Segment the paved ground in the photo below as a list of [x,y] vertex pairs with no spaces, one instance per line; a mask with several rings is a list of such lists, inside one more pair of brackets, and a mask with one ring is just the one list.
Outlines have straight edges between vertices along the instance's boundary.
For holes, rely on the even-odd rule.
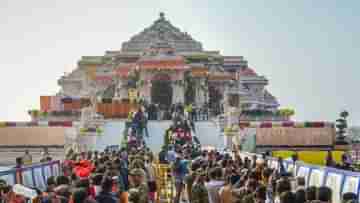
[[[14,166],[16,158],[21,156],[24,155],[25,148],[0,148],[0,166]],[[62,160],[64,157],[64,151],[63,149],[55,148],[50,148],[49,151],[50,155],[56,160]],[[36,163],[40,161],[42,149],[38,148],[32,148],[34,149],[29,149],[29,151],[33,158],[33,162]]]

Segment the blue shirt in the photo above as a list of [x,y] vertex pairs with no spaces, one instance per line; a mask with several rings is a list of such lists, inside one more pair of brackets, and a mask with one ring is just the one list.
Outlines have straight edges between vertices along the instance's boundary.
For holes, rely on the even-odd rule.
[[176,155],[175,151],[170,150],[169,152],[168,150],[167,157],[168,158],[166,158],[168,162],[174,162],[176,159]]

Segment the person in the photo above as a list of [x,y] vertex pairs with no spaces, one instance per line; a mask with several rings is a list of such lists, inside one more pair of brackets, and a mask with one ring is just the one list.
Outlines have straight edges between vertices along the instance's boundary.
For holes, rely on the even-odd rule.
[[98,196],[102,190],[102,182],[103,178],[104,178],[102,174],[94,174],[94,176],[92,178],[93,187],[94,187],[95,196]]
[[309,202],[316,200],[316,195],[317,187],[313,186],[309,186],[311,187],[306,188],[305,193],[306,201]]
[[162,164],[166,164],[168,163],[166,159],[167,152],[166,150],[166,146],[163,146],[161,150],[158,155],[159,157],[159,163]]
[[180,199],[184,186],[184,181],[185,177],[187,174],[187,162],[180,156],[182,155],[178,155],[176,158],[175,162],[174,162],[172,167],[175,180],[175,185],[176,193],[174,203],[179,203]]
[[196,172],[196,179],[191,189],[191,203],[209,203],[209,199],[208,192],[205,186],[206,173],[202,169],[198,169]]
[[295,194],[289,191],[285,191],[287,192],[283,192],[280,196],[280,203],[294,203],[296,201]]
[[149,199],[151,202],[155,202],[155,194],[157,190],[156,177],[156,167],[154,163],[153,162],[153,154],[151,153],[150,152],[145,161],[145,168],[147,173],[147,179],[149,191]]
[[326,166],[329,167],[333,167],[335,165],[333,160],[331,151],[328,151],[327,153],[326,162]]
[[31,165],[32,163],[32,156],[30,154],[28,149],[26,149],[24,154],[22,158],[23,160],[24,165]]
[[305,178],[303,177],[297,177],[296,181],[297,187],[295,193],[295,195],[296,203],[305,203],[306,201],[306,197],[305,193],[306,195],[305,188]]
[[197,176],[196,171],[200,167],[198,163],[194,162],[195,163],[192,163],[190,172],[186,175],[184,179],[186,186],[186,190],[189,202],[192,202],[192,188]]
[[59,185],[54,189],[55,195],[51,198],[49,202],[55,202],[64,203],[68,203],[70,199],[71,195],[71,194],[70,190],[69,185]]
[[317,200],[319,200],[324,203],[331,203],[332,201],[332,192],[330,188],[325,186],[322,186],[318,188],[317,193]]
[[132,169],[129,174],[131,176],[129,177],[132,184],[131,183],[132,186],[129,191],[129,195],[128,200],[129,198],[129,203],[148,203],[148,188],[146,184],[145,183],[145,179],[144,181],[145,174],[144,170],[139,168],[134,168],[136,169]]
[[347,170],[351,169],[352,161],[351,155],[347,152],[343,152],[345,153],[342,155],[343,168],[346,170]]
[[24,167],[23,166],[23,158],[21,157],[17,157],[15,161],[16,161],[16,164],[14,168],[17,169]]
[[41,157],[40,162],[44,162],[51,161],[51,156],[50,155],[47,147],[46,146],[43,150],[43,152],[41,152],[41,155],[42,159]]
[[175,150],[173,146],[169,146],[168,153],[167,151],[167,156],[166,158],[167,162],[172,163],[176,160],[176,154]]
[[232,189],[231,176],[227,176],[225,184],[219,191],[220,199],[220,203],[231,203],[233,202],[232,197]]
[[285,175],[287,173],[284,165],[282,157],[279,157],[278,160],[279,169],[277,170],[279,170],[279,174],[281,175]]
[[102,182],[101,185],[102,190],[101,191],[95,198],[95,200],[99,203],[117,203],[118,201],[118,200],[115,195],[115,194],[112,193],[113,180],[109,177],[105,177]]
[[255,191],[254,199],[256,203],[265,203],[266,201],[266,195],[267,189],[264,185],[260,185],[260,187],[259,185]]
[[214,167],[216,168],[212,168],[209,175],[210,176],[210,180],[206,185],[207,191],[208,189],[209,199],[209,203],[216,203],[220,202],[220,198],[219,193],[220,188],[224,186],[224,181],[221,180],[222,174],[222,169],[218,167]]

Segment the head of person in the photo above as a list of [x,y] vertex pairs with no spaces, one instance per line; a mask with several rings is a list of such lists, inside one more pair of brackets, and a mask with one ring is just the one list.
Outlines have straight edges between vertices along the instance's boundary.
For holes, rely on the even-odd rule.
[[281,193],[280,198],[280,203],[294,203],[296,200],[295,194],[289,191],[288,191]]
[[102,184],[103,176],[102,174],[96,174],[92,177],[92,181],[93,185],[100,186]]
[[319,187],[317,191],[317,199],[323,202],[328,202],[330,203],[332,198],[332,192],[330,188],[325,186],[321,186],[323,187]]
[[215,180],[217,177],[217,172],[215,168],[211,168],[209,172],[209,177],[211,180]]
[[101,184],[102,190],[102,191],[107,192],[111,192],[113,184],[113,182],[112,178],[108,177],[104,177]]
[[296,183],[298,187],[305,187],[305,178],[303,177],[297,177],[296,179]]
[[144,170],[139,168],[134,168],[136,169],[132,169],[129,174],[130,175],[130,179],[133,184],[136,185],[140,185],[144,180],[145,174]]
[[278,181],[277,180],[276,187],[276,194],[279,195],[280,195],[285,192],[291,191],[291,183],[286,179],[282,179]]
[[246,189],[251,192],[255,191],[257,186],[257,184],[256,180],[250,179],[248,180],[247,181],[245,185]]
[[342,196],[342,203],[347,203],[352,200],[355,200],[355,202],[358,198],[356,194],[355,193],[347,192],[348,193],[344,193]]
[[61,175],[62,176],[58,176],[56,179],[56,183],[58,186],[61,185],[69,185],[70,183],[70,181],[68,177]]
[[258,203],[264,203],[266,200],[266,191],[267,193],[266,189],[268,189],[264,186],[259,186],[255,191],[255,202]]
[[15,161],[16,161],[16,165],[17,167],[21,167],[23,165],[23,161],[22,157],[17,157]]
[[272,170],[269,168],[265,168],[262,172],[262,177],[264,181],[268,182],[272,173]]
[[29,150],[27,149],[25,150],[25,154],[29,155],[27,154],[29,154]]
[[47,180],[47,192],[53,192],[55,187],[56,187],[56,180],[54,176],[50,176]]

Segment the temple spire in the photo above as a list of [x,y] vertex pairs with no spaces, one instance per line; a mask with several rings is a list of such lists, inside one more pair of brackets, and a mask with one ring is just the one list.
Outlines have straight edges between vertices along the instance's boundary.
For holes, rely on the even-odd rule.
[[159,16],[160,14],[160,19],[163,20],[165,19],[165,15],[164,12],[160,12]]

